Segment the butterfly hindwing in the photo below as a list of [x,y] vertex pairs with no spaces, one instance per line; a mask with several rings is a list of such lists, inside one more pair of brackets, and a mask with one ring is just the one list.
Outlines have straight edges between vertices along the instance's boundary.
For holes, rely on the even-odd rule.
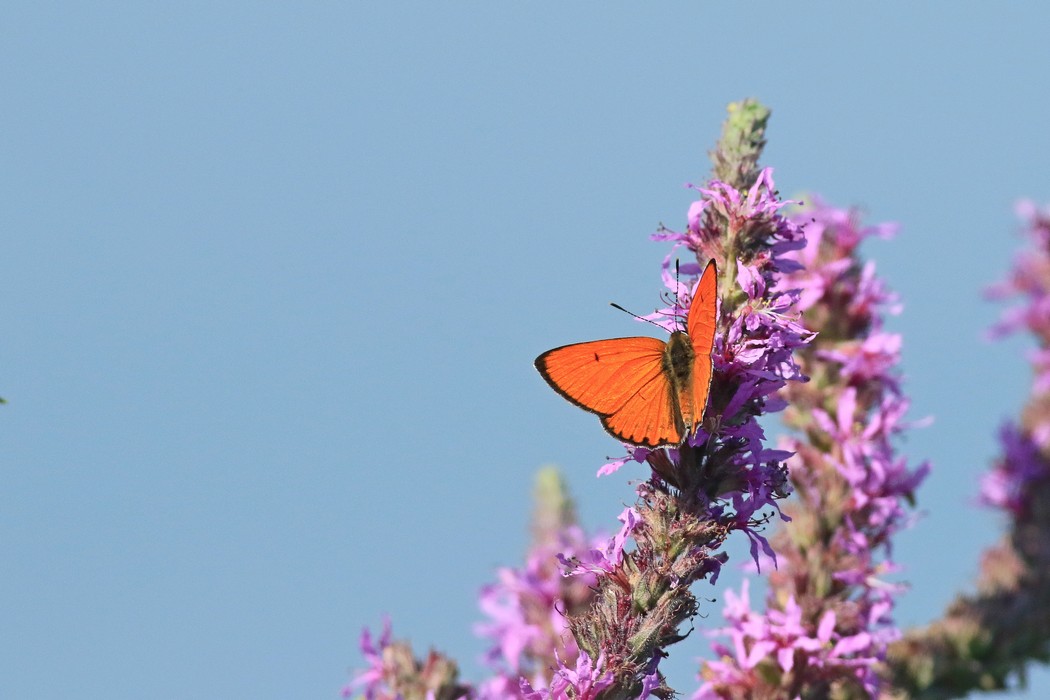
[[717,272],[715,263],[712,259],[707,265],[693,292],[689,313],[687,319],[687,332],[692,342],[694,351],[698,357],[702,355],[710,356],[716,328],[717,294]]
[[678,421],[671,393],[673,387],[662,370],[635,393],[620,410],[608,416],[601,416],[601,422],[608,432],[621,440],[632,444],[653,447],[669,444],[677,444],[681,439],[680,433],[676,425]]

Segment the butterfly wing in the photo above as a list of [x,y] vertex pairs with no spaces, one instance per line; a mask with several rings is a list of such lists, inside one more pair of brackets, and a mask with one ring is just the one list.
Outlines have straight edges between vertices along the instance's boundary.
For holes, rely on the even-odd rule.
[[662,445],[677,444],[681,442],[681,435],[676,425],[675,408],[671,400],[671,384],[662,371],[638,389],[619,410],[609,416],[601,416],[601,424],[611,434],[624,442],[654,448]]
[[649,337],[633,337],[586,342],[556,348],[539,356],[534,364],[544,378],[561,396],[580,407],[599,415],[603,425],[609,433],[625,442],[648,446],[679,442],[671,393],[671,385],[663,366],[665,342]]
[[711,260],[707,265],[693,293],[687,321],[687,331],[691,341],[695,357],[693,366],[691,387],[683,387],[683,390],[691,390],[693,395],[692,403],[697,414],[693,420],[693,428],[702,421],[708,398],[712,376],[712,354],[717,318],[717,270],[715,261]]

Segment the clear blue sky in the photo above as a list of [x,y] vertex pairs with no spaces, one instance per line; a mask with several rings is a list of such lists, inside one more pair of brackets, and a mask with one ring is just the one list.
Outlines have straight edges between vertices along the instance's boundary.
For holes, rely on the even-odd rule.
[[[478,678],[475,593],[498,565],[516,564],[526,544],[530,483],[538,466],[563,465],[588,528],[611,528],[641,469],[596,482],[594,470],[619,448],[589,416],[557,398],[531,368],[534,355],[555,345],[636,331],[607,301],[641,310],[655,304],[664,247],[646,240],[657,224],[680,225],[691,197],[682,183],[703,178],[727,102],[754,95],[773,108],[766,159],[784,193],[812,190],[904,226],[898,240],[866,248],[907,306],[892,326],[905,334],[905,370],[916,417],[933,414],[936,422],[907,441],[907,452],[937,465],[920,496],[924,517],[898,547],[914,589],[899,607],[903,624],[929,620],[974,574],[979,548],[997,539],[1000,522],[971,506],[1000,421],[1017,412],[1029,385],[1018,342],[990,346],[979,338],[996,313],[979,290],[1003,275],[1018,240],[1011,204],[1020,195],[1048,201],[1050,8],[953,2],[950,14],[925,4],[759,3],[596,4],[422,3],[2,3],[0,7],[0,394],[11,402],[0,410],[0,697],[129,700],[144,698],[334,698],[357,656],[358,629],[391,614],[397,632],[460,657],[468,678]],[[699,634],[674,650],[672,682],[689,693],[691,660],[708,649]],[[1031,697],[1050,694],[1050,675],[1039,673]]]

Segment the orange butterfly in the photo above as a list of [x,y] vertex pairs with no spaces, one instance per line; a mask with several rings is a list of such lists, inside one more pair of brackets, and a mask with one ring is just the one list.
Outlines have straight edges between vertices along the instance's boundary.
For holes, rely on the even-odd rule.
[[553,389],[575,405],[598,415],[604,428],[612,435],[624,442],[649,447],[680,444],[703,421],[712,375],[711,355],[716,327],[717,271],[713,259],[707,265],[693,293],[685,331],[674,331],[667,342],[651,337],[618,338],[566,345],[543,353],[535,361],[536,368]]

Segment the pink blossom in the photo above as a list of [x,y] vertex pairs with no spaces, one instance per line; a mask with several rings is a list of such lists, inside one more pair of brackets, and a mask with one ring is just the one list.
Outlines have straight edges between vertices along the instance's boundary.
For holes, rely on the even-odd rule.
[[604,670],[605,662],[604,655],[600,655],[597,660],[593,660],[582,651],[576,660],[574,667],[567,667],[559,657],[549,688],[535,690],[527,680],[521,679],[522,696],[527,700],[595,700],[603,690],[611,685],[614,680],[613,674]]

